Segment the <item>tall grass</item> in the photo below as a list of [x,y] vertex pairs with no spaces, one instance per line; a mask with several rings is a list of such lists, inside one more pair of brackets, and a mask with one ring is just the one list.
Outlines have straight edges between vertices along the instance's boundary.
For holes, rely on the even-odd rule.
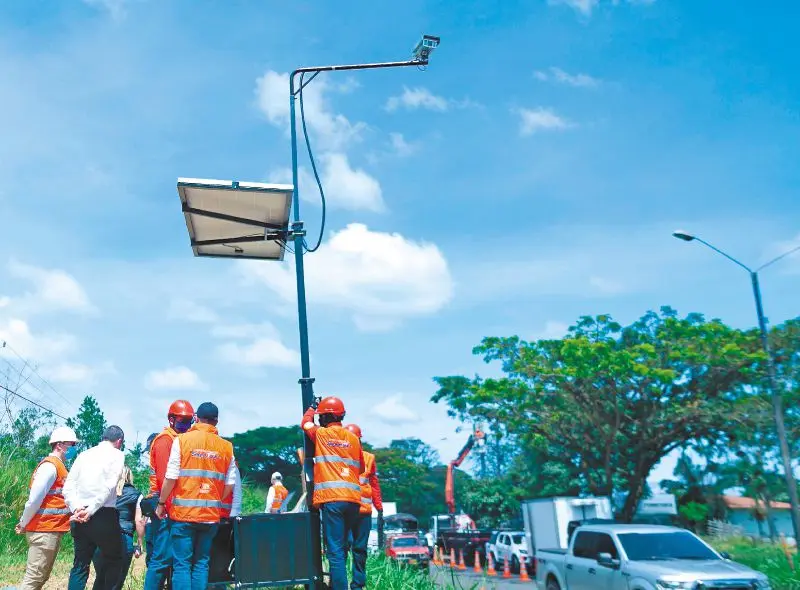
[[14,531],[14,527],[18,521],[28,497],[28,488],[32,472],[36,465],[36,462],[26,459],[13,448],[4,445],[0,450],[0,553],[8,555],[27,551],[27,546],[24,535],[17,535]]
[[765,542],[755,542],[749,539],[729,539],[727,540],[714,540],[710,541],[717,550],[728,552],[733,560],[748,566],[767,575],[770,580],[773,590],[800,590],[800,563],[798,563],[798,554],[792,550],[792,557],[796,571],[791,569],[786,556],[780,546]]

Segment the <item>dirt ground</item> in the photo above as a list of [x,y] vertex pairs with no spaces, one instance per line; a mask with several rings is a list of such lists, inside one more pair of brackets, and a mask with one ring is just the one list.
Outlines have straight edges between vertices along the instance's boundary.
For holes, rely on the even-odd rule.
[[[62,553],[57,560],[50,578],[42,590],[66,590],[70,571],[72,563],[71,554]],[[22,580],[25,568],[25,561],[5,566],[0,573],[0,590],[10,590],[15,588]],[[144,565],[144,557],[133,560],[125,585],[125,590],[139,590],[143,587]],[[91,588],[94,580],[94,568],[91,568],[87,588]]]

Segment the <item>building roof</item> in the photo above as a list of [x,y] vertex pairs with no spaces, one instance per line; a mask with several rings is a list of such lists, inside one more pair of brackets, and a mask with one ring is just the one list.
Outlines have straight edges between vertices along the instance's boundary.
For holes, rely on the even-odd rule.
[[[756,501],[752,498],[726,495],[722,497],[727,508],[731,510],[752,510],[756,508]],[[777,510],[790,510],[791,506],[789,503],[774,501],[770,503],[771,508]],[[764,505],[763,502],[759,502],[759,508],[763,509]]]

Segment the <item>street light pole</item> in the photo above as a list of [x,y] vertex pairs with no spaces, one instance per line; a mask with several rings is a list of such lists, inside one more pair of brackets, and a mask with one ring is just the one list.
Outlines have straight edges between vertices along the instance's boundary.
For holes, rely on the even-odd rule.
[[794,253],[800,251],[800,245],[771,260],[754,270],[728,254],[709,243],[691,234],[681,231],[675,231],[672,236],[687,242],[698,241],[746,270],[750,275],[758,320],[761,343],[766,356],[767,370],[767,380],[773,411],[773,415],[780,451],[786,484],[791,506],[792,522],[795,540],[800,541],[800,498],[792,465],[792,460],[785,425],[783,405],[783,399],[778,383],[774,360],[769,343],[766,317],[764,313],[758,273],[765,268]]
[[[303,411],[312,405],[314,400],[313,380],[311,376],[309,352],[307,312],[303,259],[305,244],[305,234],[304,225],[300,218],[299,201],[298,155],[295,100],[304,89],[320,72],[361,70],[416,66],[421,67],[427,66],[428,58],[426,53],[424,58],[416,58],[408,61],[323,66],[298,68],[290,76],[290,128],[293,194],[292,198],[293,218],[291,235],[293,240],[296,271],[297,297],[300,342],[301,372],[300,380]],[[304,475],[308,492],[307,501],[309,509],[312,505],[313,485],[313,465],[314,447],[308,436],[304,436]],[[300,74],[312,74],[297,87],[295,80]]]

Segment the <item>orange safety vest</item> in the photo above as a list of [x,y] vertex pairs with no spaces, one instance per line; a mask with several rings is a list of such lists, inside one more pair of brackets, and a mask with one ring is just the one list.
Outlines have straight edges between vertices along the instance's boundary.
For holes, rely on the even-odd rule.
[[363,453],[365,466],[365,470],[359,479],[361,487],[360,515],[372,514],[373,503],[372,498],[372,489],[370,483],[370,475],[375,471],[375,456],[371,453],[364,451]]
[[[56,478],[51,486],[34,516],[24,529],[28,532],[58,532],[62,533],[70,530],[70,511],[67,507],[62,491],[68,472],[62,461],[55,456],[46,456],[39,464],[37,468],[45,463],[51,463],[56,468]],[[33,474],[28,488],[32,487],[33,479]]]
[[358,438],[340,425],[317,428],[315,434],[314,480],[313,502],[315,505],[340,501],[360,504],[361,488],[359,477],[361,468],[360,464],[361,446]]
[[270,508],[270,512],[276,513],[280,511],[283,505],[284,500],[288,497],[288,491],[286,487],[281,483],[277,483],[272,486],[274,492],[274,496],[272,504]]
[[199,423],[192,426],[189,431],[178,436],[180,447],[180,473],[175,486],[169,516],[174,521],[202,523],[219,521],[225,508],[223,497],[226,477],[233,458],[233,445],[219,436],[215,427],[209,424]]
[[151,443],[149,480],[151,494],[159,494],[160,492],[156,475],[156,469],[155,458],[152,451],[157,441],[164,436],[168,437],[172,442],[178,435],[178,433],[170,427],[166,427],[163,431],[156,436]]

